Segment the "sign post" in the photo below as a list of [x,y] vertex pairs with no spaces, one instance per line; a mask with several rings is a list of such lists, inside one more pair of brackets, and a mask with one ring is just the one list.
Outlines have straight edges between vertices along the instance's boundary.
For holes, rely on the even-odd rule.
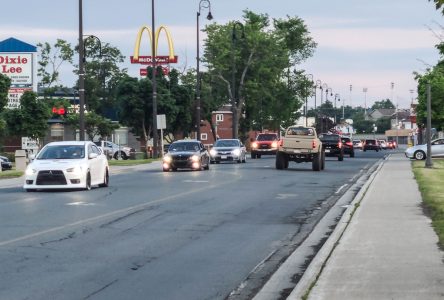
[[157,115],[157,125],[159,130],[160,128],[161,132],[160,136],[161,142],[161,154],[163,158],[164,152],[164,144],[163,133],[163,129],[166,129],[166,115]]

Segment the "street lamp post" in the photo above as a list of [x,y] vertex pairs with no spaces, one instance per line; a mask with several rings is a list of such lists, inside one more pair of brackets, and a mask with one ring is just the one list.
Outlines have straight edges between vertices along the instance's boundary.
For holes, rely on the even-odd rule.
[[79,137],[80,141],[85,141],[85,123],[84,116],[85,94],[84,81],[85,77],[84,64],[84,52],[83,29],[83,5],[82,0],[79,0],[79,75],[78,73],[79,79],[79,90],[78,88],[79,96],[79,128],[80,132],[79,133]]
[[156,33],[155,26],[155,5],[154,0],[152,0],[152,30],[151,35],[152,35],[151,39],[152,71],[152,87],[153,109],[152,115],[153,139],[153,157],[156,158],[158,157],[158,144],[159,138],[158,139],[157,117],[157,93],[156,68],[157,70],[156,61],[156,48],[155,31]]
[[328,89],[328,85],[325,83],[320,86],[321,94],[321,102],[319,111],[321,116],[320,121],[321,119],[321,133],[324,132],[324,119],[322,115],[323,96],[324,90],[326,90]]
[[[307,118],[308,111],[308,91],[306,91],[305,104],[304,117],[305,115],[305,125],[307,128],[308,124],[308,116]],[[313,74],[307,74],[307,77],[311,77],[310,86],[311,87],[313,87]]]
[[232,91],[232,133],[233,139],[237,139],[238,137],[238,124],[237,109],[236,86],[235,75],[236,71],[235,64],[235,52],[234,54],[235,46],[235,41],[237,40],[236,29],[238,27],[241,29],[242,33],[241,38],[245,38],[245,35],[244,28],[243,24],[237,21],[233,24],[232,31],[232,50],[231,48],[232,56]]
[[366,98],[368,97],[366,97],[368,89],[367,88],[363,88],[364,96],[365,96],[364,103],[364,119],[368,118],[367,117],[367,105]]
[[317,109],[317,89],[318,87],[321,88],[322,81],[320,80],[316,80],[316,85],[314,86],[315,90],[314,105],[315,113]]
[[200,40],[200,36],[199,19],[201,12],[202,8],[205,8],[209,10],[207,17],[208,21],[213,19],[211,12],[211,4],[209,0],[201,0],[199,3],[199,9],[196,15],[196,24],[197,46],[196,53],[197,51],[196,60],[196,92],[195,90],[196,96],[196,139],[199,140],[201,139],[200,134],[201,107],[201,95],[200,93],[201,89],[200,82],[201,84],[200,73],[200,45],[199,47]]
[[339,101],[340,101],[340,96],[337,92],[335,95],[335,109],[334,107],[335,112],[334,114],[335,126],[337,123],[337,107],[336,102]]
[[433,167],[433,163],[431,159],[431,86],[429,82],[427,85],[427,125],[426,129],[427,141],[427,151],[425,167],[427,168],[431,168]]

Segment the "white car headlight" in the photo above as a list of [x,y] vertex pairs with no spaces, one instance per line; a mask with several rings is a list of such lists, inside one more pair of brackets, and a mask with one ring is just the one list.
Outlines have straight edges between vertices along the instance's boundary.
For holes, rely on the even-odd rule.
[[25,174],[29,176],[33,175],[38,171],[30,167],[28,167],[25,172]]
[[171,163],[172,161],[172,157],[168,155],[166,155],[165,157],[164,155],[163,161],[166,163]]
[[198,155],[192,155],[194,156],[190,156],[192,157],[190,158],[193,162],[197,162],[201,160],[200,159]]
[[76,166],[71,168],[66,169],[66,172],[71,173],[81,173],[82,169],[80,166]]
[[240,149],[234,149],[233,151],[232,149],[232,154],[236,156],[239,156],[241,152]]
[[215,149],[211,149],[210,151],[210,155],[212,156],[216,156],[217,155],[217,151]]

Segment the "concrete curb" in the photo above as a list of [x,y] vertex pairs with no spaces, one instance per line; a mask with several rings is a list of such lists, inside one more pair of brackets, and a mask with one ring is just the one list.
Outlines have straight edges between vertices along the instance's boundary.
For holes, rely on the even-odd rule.
[[290,300],[296,300],[303,299],[303,296],[309,292],[311,288],[316,282],[323,270],[335,248],[350,223],[355,211],[363,199],[368,189],[386,161],[391,156],[389,155],[379,163],[378,167],[371,175],[343,214],[334,230],[308,266],[303,275],[287,299]]

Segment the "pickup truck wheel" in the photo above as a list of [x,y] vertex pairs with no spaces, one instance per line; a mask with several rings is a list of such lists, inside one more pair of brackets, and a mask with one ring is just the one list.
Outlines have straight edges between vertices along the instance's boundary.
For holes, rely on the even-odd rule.
[[256,159],[256,154],[255,153],[251,153],[251,159]]
[[257,159],[258,158],[261,158],[261,155],[260,154],[256,154]]
[[322,155],[321,153],[317,153],[313,155],[312,168],[313,171],[320,171],[321,169],[321,165],[322,163],[321,158],[322,160]]
[[285,154],[281,152],[277,152],[276,157],[276,161],[275,163],[276,169],[281,170],[285,168]]
[[345,154],[341,153],[340,154],[338,157],[338,161],[343,161],[344,157],[344,155]]
[[321,170],[324,170],[325,168],[325,151],[322,151],[321,162]]

